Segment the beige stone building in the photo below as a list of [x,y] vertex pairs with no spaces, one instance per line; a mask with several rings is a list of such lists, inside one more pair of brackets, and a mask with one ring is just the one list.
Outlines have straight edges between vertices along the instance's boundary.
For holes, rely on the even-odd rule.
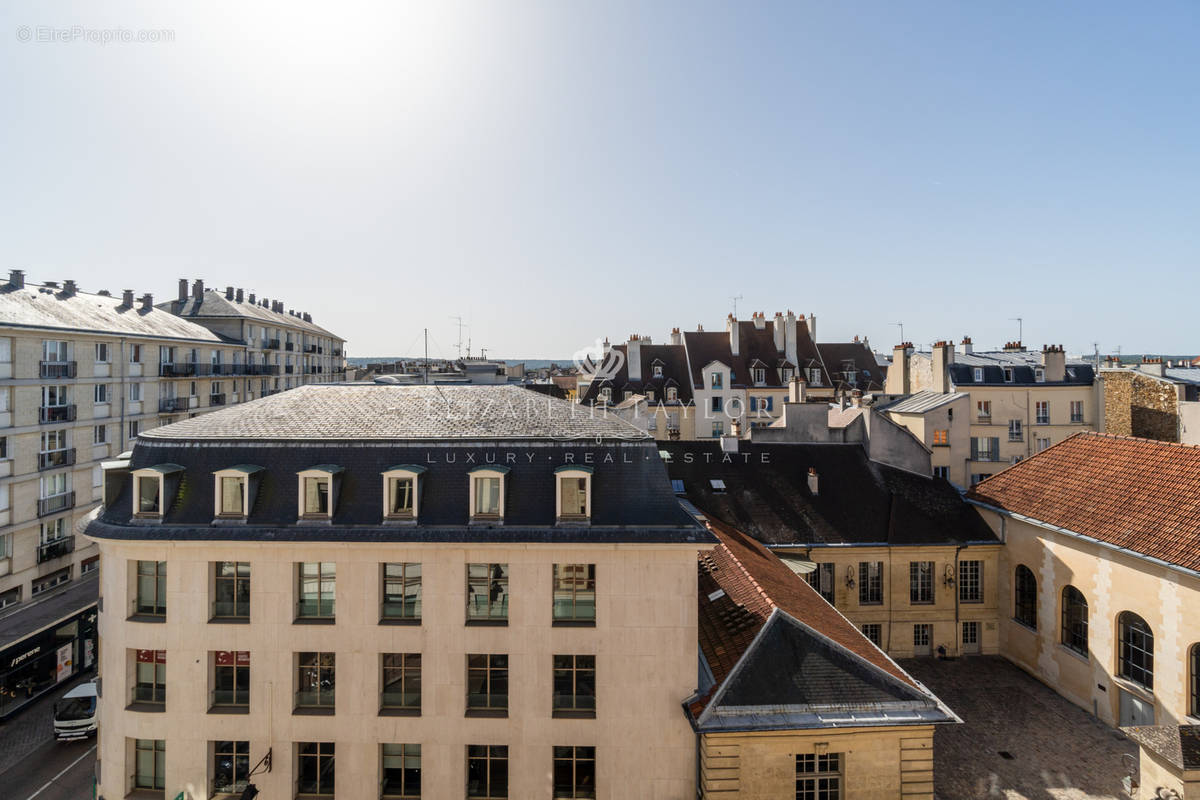
[[945,413],[959,408],[932,404],[924,393],[921,400],[936,419],[927,421],[912,410],[894,413],[892,418],[946,450],[938,455],[937,474],[961,486],[971,485],[1074,434],[1098,428],[1099,417],[1092,364],[1068,359],[1061,345],[1048,345],[1039,353],[1028,352],[1020,342],[1007,343],[1001,351],[975,351],[968,336],[957,353],[953,343],[940,340],[927,352],[916,351],[910,342],[896,346],[887,374],[886,393],[897,397],[929,392],[945,395],[968,394],[968,434],[963,445],[961,412],[952,422]]
[[[307,386],[249,405],[191,419],[140,435],[130,457],[105,471],[106,505],[86,530],[100,543],[102,572],[99,795],[212,798],[254,783],[266,798],[500,797],[693,798],[696,790],[696,737],[679,705],[697,686],[696,554],[713,546],[713,537],[677,506],[653,440],[617,419],[581,414],[578,406],[513,387]],[[270,770],[249,774],[270,754]]]

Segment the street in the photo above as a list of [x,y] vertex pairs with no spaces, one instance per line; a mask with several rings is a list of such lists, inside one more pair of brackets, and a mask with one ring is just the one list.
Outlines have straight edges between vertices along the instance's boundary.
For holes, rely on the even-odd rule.
[[52,729],[53,704],[67,691],[79,683],[74,681],[41,699],[8,721],[0,724],[0,797],[8,800],[89,800],[92,796],[95,755],[95,737],[71,743],[56,743]]

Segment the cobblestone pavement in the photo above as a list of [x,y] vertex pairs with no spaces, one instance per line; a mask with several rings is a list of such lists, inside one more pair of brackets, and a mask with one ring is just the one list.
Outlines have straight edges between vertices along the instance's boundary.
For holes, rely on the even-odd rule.
[[900,664],[954,710],[966,724],[938,726],[935,733],[935,794],[938,800],[968,800],[1002,798],[1006,800],[1122,800],[1121,782],[1129,763],[1124,754],[1136,755],[1136,745],[1115,729],[1111,728],[1000,657],[980,656],[956,660],[906,659]]

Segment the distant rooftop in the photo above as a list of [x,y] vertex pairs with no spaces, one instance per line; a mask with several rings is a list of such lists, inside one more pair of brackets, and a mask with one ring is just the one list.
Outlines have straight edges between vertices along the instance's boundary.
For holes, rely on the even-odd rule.
[[[242,318],[268,325],[288,326],[305,330],[315,334],[339,339],[336,335],[312,322],[311,316],[300,313],[289,313],[284,303],[254,294],[246,294],[244,290],[228,287],[224,290],[205,289],[203,281],[196,281],[191,293],[186,299],[179,298],[160,303],[158,307],[184,318]],[[181,281],[180,294],[186,293],[186,281]]]
[[613,415],[509,385],[402,386],[351,384],[325,384],[304,386],[141,433],[140,438],[151,440],[429,440],[621,439],[642,440],[650,438],[644,432]]
[[927,390],[921,391],[888,405],[882,407],[878,410],[900,413],[924,413],[940,406],[970,396],[965,393],[946,393]]

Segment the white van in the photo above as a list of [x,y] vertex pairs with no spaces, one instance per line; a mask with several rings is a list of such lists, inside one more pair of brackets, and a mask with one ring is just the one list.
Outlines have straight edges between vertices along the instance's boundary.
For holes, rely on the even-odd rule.
[[94,680],[82,684],[68,692],[55,704],[53,721],[55,736],[60,741],[83,739],[97,730],[97,688]]

